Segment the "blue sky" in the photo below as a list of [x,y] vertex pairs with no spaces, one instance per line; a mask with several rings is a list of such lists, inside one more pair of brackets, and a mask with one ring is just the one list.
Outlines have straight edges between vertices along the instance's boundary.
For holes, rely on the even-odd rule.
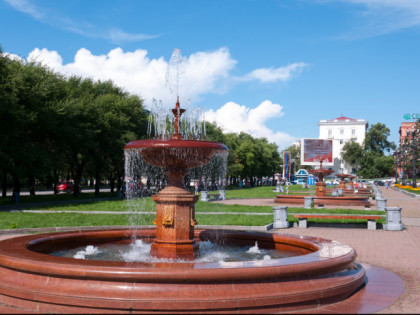
[[299,138],[316,138],[320,135],[317,121],[345,116],[356,119],[366,119],[370,125],[380,122],[391,128],[391,141],[398,142],[398,129],[405,113],[420,113],[420,0],[206,0],[160,1],[126,0],[122,1],[92,0],[0,0],[0,41],[3,51],[26,60],[36,60],[59,72],[98,79],[111,79],[126,90],[139,95],[145,100],[146,107],[151,106],[153,97],[172,107],[176,97],[169,93],[165,80],[167,65],[174,49],[179,48],[187,62],[180,77],[179,90],[182,105],[190,101],[192,106],[200,106],[206,113],[206,118],[217,122],[227,131],[246,131],[258,137],[264,136],[283,149]]

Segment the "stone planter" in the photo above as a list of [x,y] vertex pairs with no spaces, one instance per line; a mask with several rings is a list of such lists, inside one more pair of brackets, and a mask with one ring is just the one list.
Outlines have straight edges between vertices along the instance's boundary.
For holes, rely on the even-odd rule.
[[286,206],[280,206],[278,207],[273,207],[274,220],[273,227],[274,229],[283,228],[287,228],[289,227],[289,223],[287,217],[287,211],[288,207]]
[[386,224],[384,227],[385,230],[396,231],[400,231],[404,229],[404,227],[402,223],[401,222],[401,209],[403,208],[397,207],[387,207],[385,208],[386,214]]

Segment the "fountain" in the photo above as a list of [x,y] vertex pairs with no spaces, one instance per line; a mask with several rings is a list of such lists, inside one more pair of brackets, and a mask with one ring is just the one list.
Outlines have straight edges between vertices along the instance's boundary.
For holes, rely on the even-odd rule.
[[[309,170],[309,172],[315,175],[319,178],[318,182],[316,183],[316,187],[314,199],[314,204],[322,206],[327,205],[354,206],[359,206],[370,207],[369,197],[368,195],[358,196],[351,195],[337,196],[328,196],[327,193],[326,183],[324,181],[324,177],[334,172],[331,170],[325,169],[321,166],[325,157],[321,156],[320,161],[320,168],[313,170]],[[290,194],[286,195],[277,195],[274,203],[285,204],[304,204],[304,199],[308,195],[293,195]]]
[[326,184],[324,181],[324,177],[334,172],[331,170],[326,169],[322,168],[323,158],[321,158],[319,162],[320,162],[320,167],[317,169],[313,170],[309,170],[309,172],[317,176],[319,180],[316,184],[316,196],[326,196]]
[[[299,312],[303,310],[317,310],[321,313],[329,304],[338,307],[354,295],[358,299],[365,289],[366,270],[355,261],[357,255],[354,249],[341,243],[320,238],[234,230],[197,228],[194,205],[198,197],[184,188],[184,178],[188,169],[207,163],[213,155],[227,153],[227,147],[220,143],[196,140],[184,140],[179,131],[179,119],[183,112],[177,99],[176,106],[172,111],[174,115],[174,134],[168,139],[153,139],[132,141],[125,146],[125,150],[141,155],[146,162],[163,169],[168,177],[168,186],[153,197],[156,204],[156,227],[114,228],[94,230],[82,228],[76,231],[19,236],[0,241],[0,305],[16,312],[64,313],[248,313]],[[57,256],[55,252],[84,249],[82,256],[100,251],[107,246],[131,246],[138,243],[152,244],[150,254],[154,259],[150,261],[114,261]],[[281,253],[280,257],[272,257],[265,255],[263,259],[241,261],[220,259],[210,262],[200,262],[199,250],[207,241],[229,249],[235,246],[245,247],[252,253],[267,250]]]
[[197,248],[194,238],[194,227],[197,223],[195,216],[194,204],[198,201],[198,195],[194,195],[184,187],[184,179],[188,169],[200,166],[209,162],[211,157],[216,154],[220,154],[228,150],[224,144],[206,141],[190,140],[184,140],[179,131],[180,119],[185,110],[181,108],[178,96],[175,108],[171,110],[174,116],[174,133],[169,140],[139,140],[130,142],[125,146],[125,150],[138,152],[148,164],[164,169],[168,179],[168,186],[153,198],[157,205],[156,212],[156,238],[152,246],[151,255],[160,258],[171,258],[194,259]]
[[[355,192],[354,188],[354,184],[352,180],[356,177],[354,175],[346,174],[336,174],[336,177],[338,177],[341,179],[339,187],[343,190],[343,194],[346,195],[361,195],[369,197],[373,196],[373,193],[371,189],[367,187],[366,188],[360,187],[359,187],[357,192]],[[351,180],[350,181],[347,188],[346,185],[345,178],[349,178]]]
[[343,189],[343,191],[346,187],[345,177],[346,178],[347,178],[351,175],[342,173],[340,174],[336,174],[335,176],[339,178],[340,178],[339,188]]
[[[70,313],[79,312],[200,312],[204,311],[228,313],[241,311],[256,312],[296,311],[314,308],[345,300],[365,284],[365,269],[355,262],[356,252],[351,248],[337,242],[316,238],[243,231],[195,229],[196,223],[194,205],[198,197],[184,188],[184,178],[188,168],[199,166],[209,161],[212,155],[227,152],[227,147],[221,143],[182,139],[177,126],[182,112],[178,100],[173,111],[175,118],[175,132],[169,140],[139,140],[128,143],[124,150],[134,151],[141,155],[147,163],[163,168],[168,177],[168,186],[152,198],[156,203],[156,229],[148,228],[66,232],[24,236],[0,241],[0,302],[23,311],[54,312]],[[147,262],[87,260],[55,256],[53,252],[81,248],[89,248],[132,243],[133,239],[152,244],[150,254],[157,261]],[[241,246],[256,250],[272,250],[286,254],[283,258],[265,257],[261,260],[201,262],[196,261],[199,245],[209,241],[226,247]]]

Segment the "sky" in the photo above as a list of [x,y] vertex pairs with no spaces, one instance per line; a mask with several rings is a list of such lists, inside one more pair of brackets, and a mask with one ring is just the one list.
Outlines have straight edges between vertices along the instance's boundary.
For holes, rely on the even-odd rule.
[[[130,0],[0,0],[0,46],[10,57],[39,62],[55,71],[69,76],[74,75],[97,80],[111,80],[126,91],[140,96],[149,110],[153,105],[153,100],[162,101],[168,108],[173,107],[179,94],[181,107],[201,108],[207,120],[215,122],[226,132],[246,132],[256,137],[264,137],[278,145],[280,151],[302,138],[319,138],[319,121],[344,116],[355,119],[365,119],[370,126],[379,122],[390,128],[390,140],[398,144],[399,126],[406,120],[403,115],[420,113],[420,0]],[[172,76],[167,80],[168,68]]]

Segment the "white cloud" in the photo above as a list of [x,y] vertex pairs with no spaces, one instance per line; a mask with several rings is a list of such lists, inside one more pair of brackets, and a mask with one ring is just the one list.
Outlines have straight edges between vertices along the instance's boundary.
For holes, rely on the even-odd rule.
[[350,38],[350,39],[380,35],[391,33],[403,29],[420,25],[420,0],[319,0],[319,2],[329,3],[330,2],[345,2],[354,5],[358,5],[363,10],[357,25],[357,29],[353,30],[351,33],[341,37],[345,38]]
[[228,102],[216,111],[210,110],[205,113],[206,120],[215,123],[222,128],[224,132],[232,132],[237,133],[244,132],[248,133],[257,138],[265,137],[269,142],[273,142],[277,144],[280,151],[291,145],[295,138],[286,133],[280,132],[275,132],[271,129],[267,127],[266,123],[269,119],[282,117],[284,115],[283,110],[283,105],[275,104],[268,100],[265,100],[255,108],[251,108],[232,102]]
[[12,60],[23,62],[25,62],[25,60],[17,55],[16,54],[6,53],[1,53],[0,55],[8,58]]
[[45,14],[40,11],[37,7],[28,1],[26,0],[4,0],[10,5],[14,8],[19,11],[30,15],[36,19],[43,19],[45,18]]
[[274,68],[263,68],[257,69],[253,71],[244,77],[245,80],[249,80],[254,79],[259,80],[264,83],[269,82],[282,81],[284,82],[290,80],[294,74],[298,74],[302,72],[304,67],[308,65],[305,63],[302,62],[290,64],[284,67]]
[[137,34],[135,34],[127,33],[119,29],[114,29],[110,31],[109,30],[109,34],[103,37],[110,39],[110,40],[115,43],[128,42],[135,42],[156,38],[160,36],[158,35]]
[[[165,80],[168,63],[163,57],[156,59],[149,59],[146,50],[139,49],[132,52],[125,52],[120,48],[113,49],[105,55],[95,55],[85,48],[81,48],[76,54],[73,62],[65,64],[58,52],[35,48],[28,56],[29,61],[36,61],[49,67],[53,70],[69,76],[75,75],[96,80],[111,80],[117,85],[129,92],[140,96],[145,102],[145,107],[151,107],[153,98],[162,100],[164,107],[170,108],[174,105],[176,95],[171,95]],[[190,98],[196,103],[202,96],[208,93],[220,93],[227,82],[246,83],[251,80],[258,80],[263,83],[278,81],[286,81],[292,78],[292,74],[300,72],[306,64],[302,63],[296,63],[284,67],[265,69],[258,69],[244,76],[242,80],[238,80],[230,75],[230,71],[235,67],[237,61],[233,59],[225,47],[214,51],[206,52],[197,52],[185,58],[186,62],[179,78],[179,93],[181,104],[185,108]],[[211,110],[206,113],[206,120],[214,121],[226,131],[238,133],[244,131],[258,138],[263,137],[277,144],[280,150],[286,148],[296,139],[288,134],[280,132],[275,132],[267,126],[267,120],[274,118],[281,118],[284,114],[282,106],[266,100],[253,109],[230,101],[215,111]]]
[[160,35],[151,35],[139,33],[128,33],[118,29],[113,29],[107,30],[90,24],[90,22],[76,21],[68,17],[61,15],[58,11],[48,7],[43,7],[36,5],[31,0],[5,0],[8,4],[18,11],[29,15],[41,22],[57,28],[69,31],[86,37],[97,38],[102,38],[117,44],[125,42],[136,42],[156,38]]
[[[131,93],[138,94],[146,101],[146,105],[150,104],[153,98],[169,101],[174,99],[166,87],[165,74],[169,63],[162,58],[156,59],[148,58],[146,50],[139,49],[132,52],[125,52],[120,48],[113,49],[107,55],[93,55],[89,50],[82,48],[75,55],[74,62],[65,64],[58,52],[35,48],[28,56],[28,60],[35,60],[65,75],[76,75],[84,77],[89,77],[95,80],[112,80],[115,84],[124,88]],[[179,89],[180,98],[185,101],[187,97],[194,99],[203,94],[217,90],[219,81],[228,77],[230,71],[237,62],[231,58],[229,51],[224,47],[212,52],[198,52],[189,56],[186,66],[185,74],[180,76]]]

